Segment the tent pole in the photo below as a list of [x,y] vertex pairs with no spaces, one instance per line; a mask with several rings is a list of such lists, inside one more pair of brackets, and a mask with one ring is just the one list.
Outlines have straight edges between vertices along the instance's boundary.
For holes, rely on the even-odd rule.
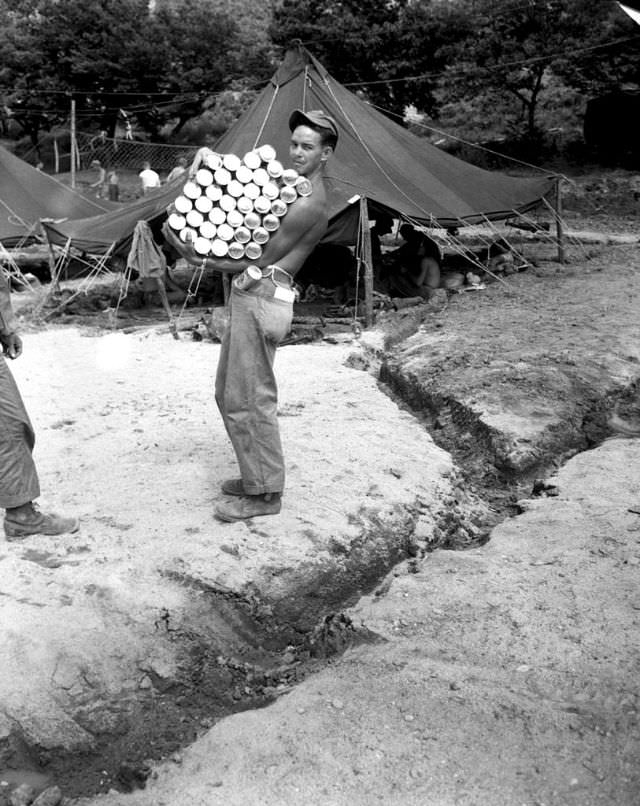
[[367,199],[364,197],[360,197],[360,224],[362,237],[361,241],[362,247],[362,259],[365,269],[364,277],[365,299],[365,327],[371,327],[373,324],[373,272],[370,223],[369,221]]
[[562,219],[562,195],[561,184],[562,180],[559,176],[556,180],[555,193],[555,206],[556,230],[558,263],[564,264],[566,261],[563,226]]

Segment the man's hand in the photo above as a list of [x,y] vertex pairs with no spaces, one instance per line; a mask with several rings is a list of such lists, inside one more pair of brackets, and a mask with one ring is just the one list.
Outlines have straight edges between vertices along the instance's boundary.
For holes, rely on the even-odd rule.
[[217,154],[213,150],[207,147],[201,147],[197,152],[193,160],[190,168],[188,172],[188,176],[192,178],[194,177],[197,171],[208,156],[212,154]]
[[21,337],[16,333],[11,333],[13,334],[0,335],[0,342],[2,345],[3,354],[11,360],[15,359],[22,354],[23,347]]

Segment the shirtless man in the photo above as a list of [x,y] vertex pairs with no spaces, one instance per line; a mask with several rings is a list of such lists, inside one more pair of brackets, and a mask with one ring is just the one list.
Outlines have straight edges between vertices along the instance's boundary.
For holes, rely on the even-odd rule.
[[277,345],[289,333],[293,312],[293,278],[326,231],[328,224],[327,200],[323,177],[324,165],[337,145],[338,133],[336,122],[322,110],[305,112],[295,110],[288,121],[291,134],[289,153],[293,168],[311,182],[312,192],[307,196],[300,196],[290,207],[279,228],[269,240],[259,261],[207,258],[203,265],[214,270],[237,274],[252,264],[262,270],[262,279],[246,290],[239,289],[233,281],[230,304],[230,322],[222,342],[216,378],[216,401],[235,451],[240,470],[240,477],[224,481],[221,491],[235,498],[216,507],[215,516],[228,523],[261,515],[277,514],[280,510],[285,478],[284,462],[277,419],[277,389],[273,365]]

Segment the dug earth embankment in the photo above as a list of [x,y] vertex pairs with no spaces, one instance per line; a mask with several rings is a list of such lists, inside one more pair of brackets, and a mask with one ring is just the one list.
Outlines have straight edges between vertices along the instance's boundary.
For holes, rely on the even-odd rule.
[[[44,502],[76,512],[83,520],[81,535],[3,544],[0,630],[5,666],[0,688],[3,776],[28,770],[72,796],[113,790],[90,802],[107,806],[213,804],[477,804],[632,804],[638,788],[637,573],[640,562],[638,438],[613,436],[612,417],[637,426],[640,355],[638,247],[608,245],[564,266],[546,262],[485,289],[456,295],[440,313],[421,309],[382,316],[360,344],[283,347],[278,356],[282,431],[291,474],[282,515],[229,526],[214,523],[211,513],[221,479],[234,474],[231,452],[214,409],[210,384],[218,346],[171,340],[169,336],[108,336],[59,328],[31,334],[15,371],[38,431]],[[218,719],[233,710],[275,698],[269,707]],[[121,793],[147,779],[145,791]],[[152,773],[153,759],[169,759]]]

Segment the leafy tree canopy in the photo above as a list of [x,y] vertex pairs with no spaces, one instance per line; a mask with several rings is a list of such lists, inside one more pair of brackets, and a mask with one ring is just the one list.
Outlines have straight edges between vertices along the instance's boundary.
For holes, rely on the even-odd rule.
[[155,136],[168,117],[176,117],[179,125],[204,109],[208,98],[244,72],[243,51],[236,22],[227,14],[196,0],[183,0],[178,7],[162,7],[155,13],[150,13],[147,0],[25,0],[12,6],[14,10],[10,23],[0,34],[0,42],[4,55],[0,84],[4,88],[5,102],[25,128],[31,130],[68,115],[70,97],[76,97],[79,124],[95,124],[112,133],[121,107],[136,116],[146,130]]

